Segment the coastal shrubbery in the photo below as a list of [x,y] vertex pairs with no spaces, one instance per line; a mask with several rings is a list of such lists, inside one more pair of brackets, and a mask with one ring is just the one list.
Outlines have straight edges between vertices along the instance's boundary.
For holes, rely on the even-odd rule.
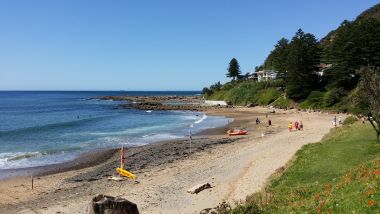
[[373,130],[369,124],[356,123],[349,126],[345,126],[335,129],[319,143],[306,145],[296,153],[296,160],[280,175],[274,176],[267,187],[261,192],[247,197],[246,203],[239,206],[235,209],[233,213],[244,213],[250,207],[258,207],[259,213],[380,213],[380,206],[379,202],[380,198],[380,161],[379,157],[380,153],[380,147],[376,142]]
[[[278,104],[282,107],[291,107],[288,105],[295,105],[294,107],[332,110],[365,114],[369,112],[367,106],[353,102],[355,98],[354,94],[361,90],[359,86],[364,74],[359,72],[363,67],[372,68],[380,67],[380,15],[380,3],[360,15],[355,21],[344,20],[338,29],[332,31],[321,40],[317,40],[313,34],[303,32],[300,28],[291,39],[281,38],[277,43],[262,65],[256,67],[255,72],[261,69],[277,71],[276,83],[282,83],[274,86],[270,80],[264,88],[261,82],[255,82],[248,78],[249,74],[241,75],[240,67],[235,57],[230,61],[227,77],[233,77],[232,81],[213,90],[214,85],[207,89],[204,94],[206,98],[224,100],[236,105],[257,105]],[[282,99],[281,95],[286,95]]]
[[212,94],[204,96],[208,99],[215,100],[224,100],[235,105],[267,105],[271,103],[277,99],[282,95],[283,95],[283,91],[278,86],[278,82],[274,81],[268,82],[260,82],[260,83],[252,81],[239,81],[241,82],[228,83],[222,86],[220,90],[214,90]]
[[344,124],[345,126],[353,124],[357,121],[358,121],[357,117],[351,116],[347,117],[343,122],[343,126]]

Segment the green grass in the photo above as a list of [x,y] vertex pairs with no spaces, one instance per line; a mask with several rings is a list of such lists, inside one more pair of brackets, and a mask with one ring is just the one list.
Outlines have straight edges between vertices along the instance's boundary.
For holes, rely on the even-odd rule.
[[281,97],[276,100],[272,103],[270,104],[276,107],[284,109],[293,105],[295,104],[290,100],[282,95]]
[[209,96],[205,98],[212,100],[223,100],[228,102],[234,105],[246,105],[250,104],[257,105],[267,105],[279,98],[283,94],[284,93],[277,89],[278,82],[262,82],[246,81],[242,81],[244,82],[228,83],[222,86],[221,90],[215,91]]
[[245,210],[254,205],[259,207],[260,213],[372,213],[380,213],[380,144],[376,142],[375,134],[370,125],[364,125],[360,123],[356,123],[342,128],[333,129],[320,143],[306,145],[301,150],[297,152],[295,160],[285,172],[279,177],[272,179],[265,191],[247,197],[246,204],[238,206],[233,213],[250,213]]

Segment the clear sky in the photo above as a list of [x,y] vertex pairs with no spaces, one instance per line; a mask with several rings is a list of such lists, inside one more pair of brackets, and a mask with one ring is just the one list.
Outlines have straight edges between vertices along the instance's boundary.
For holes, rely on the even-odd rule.
[[225,74],[230,59],[234,57],[239,61],[243,73],[250,71],[256,66],[262,64],[276,42],[282,37],[291,38],[299,28],[314,34],[319,39],[338,26],[345,19],[352,20],[364,10],[379,2],[374,0],[267,0],[263,1],[247,0],[159,0],[144,1],[114,0],[0,0],[0,90],[199,90],[219,80],[223,82],[227,81]]

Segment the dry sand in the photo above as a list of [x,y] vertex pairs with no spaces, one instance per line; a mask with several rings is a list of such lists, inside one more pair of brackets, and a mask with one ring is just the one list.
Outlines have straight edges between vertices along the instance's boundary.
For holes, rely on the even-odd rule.
[[[228,143],[216,143],[209,146],[202,146],[201,142],[219,142],[227,137],[215,131],[206,138],[199,136],[200,147],[192,154],[182,153],[176,154],[184,157],[170,159],[163,163],[151,165],[143,169],[135,169],[138,177],[138,183],[130,180],[120,181],[110,181],[105,177],[100,177],[95,180],[84,180],[80,182],[72,182],[73,178],[91,174],[106,166],[102,165],[45,176],[34,180],[34,190],[31,189],[29,176],[0,181],[0,213],[85,213],[88,202],[95,194],[99,193],[123,197],[137,204],[139,209],[140,213],[197,213],[206,208],[212,208],[224,201],[232,202],[242,200],[248,195],[258,191],[264,186],[268,178],[278,169],[285,165],[303,145],[320,141],[323,136],[328,133],[331,126],[332,115],[317,112],[311,113],[277,110],[275,114],[267,114],[274,124],[268,128],[265,116],[269,109],[258,108],[239,108],[214,110],[208,114],[223,115],[236,119],[228,127],[234,127],[247,128],[250,132],[248,136],[240,137]],[[214,187],[195,194],[190,194],[186,192],[189,188],[204,182],[208,182]],[[288,132],[287,127],[288,121],[302,120],[304,125],[304,131]],[[254,124],[256,117],[260,117],[262,124],[258,125]],[[112,165],[107,165],[112,170]]]

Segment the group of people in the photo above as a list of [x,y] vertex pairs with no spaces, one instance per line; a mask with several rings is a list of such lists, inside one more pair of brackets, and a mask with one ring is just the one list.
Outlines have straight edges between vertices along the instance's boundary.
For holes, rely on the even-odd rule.
[[[259,125],[261,122],[259,118],[257,116],[256,120],[256,124]],[[268,126],[271,126],[272,124],[272,123],[271,119],[268,119]],[[269,118],[267,116],[266,114],[266,118]]]
[[341,115],[340,117],[339,115],[338,122],[337,124],[337,118],[338,117],[334,116],[332,122],[333,127],[337,127],[338,124],[341,125],[343,124],[342,119]]
[[290,132],[293,131],[293,127],[295,130],[301,131],[299,130],[303,130],[303,123],[301,120],[300,122],[296,121],[295,120],[294,125],[294,127],[292,122],[289,122],[288,127],[288,128]]

